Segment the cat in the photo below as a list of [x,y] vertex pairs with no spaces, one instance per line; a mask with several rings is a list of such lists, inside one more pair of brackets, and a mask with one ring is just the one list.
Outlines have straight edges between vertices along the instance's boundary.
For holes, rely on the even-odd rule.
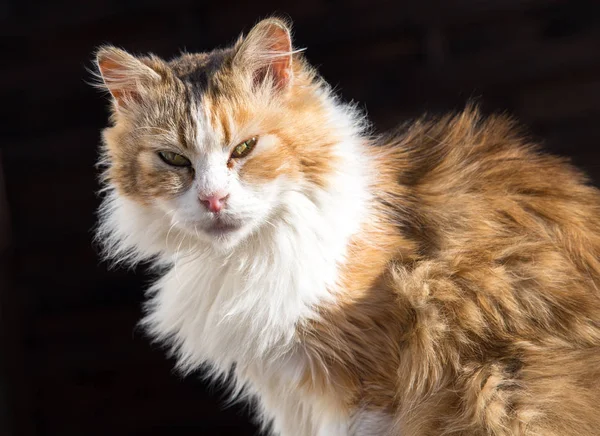
[[472,104],[459,114],[417,120],[388,135],[374,136],[362,111],[341,101],[292,43],[289,22],[268,17],[230,47],[199,54],[185,53],[169,62],[152,55],[139,58],[109,45],[98,50],[96,59],[101,86],[111,94],[111,125],[103,131],[102,155],[104,194],[97,235],[107,256],[118,263],[152,262],[162,275],[150,288],[143,326],[152,337],[170,347],[184,373],[200,368],[214,379],[229,382],[233,397],[250,402],[265,433],[284,436],[400,435],[404,436],[477,435],[600,435],[600,194],[582,174],[563,159],[542,153],[507,115],[483,116]]

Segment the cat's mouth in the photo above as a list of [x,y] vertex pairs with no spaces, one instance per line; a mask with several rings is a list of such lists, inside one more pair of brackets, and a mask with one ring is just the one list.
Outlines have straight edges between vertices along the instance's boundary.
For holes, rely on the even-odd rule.
[[218,219],[205,226],[203,229],[205,233],[214,236],[221,236],[226,235],[232,233],[241,228],[241,224],[222,220]]

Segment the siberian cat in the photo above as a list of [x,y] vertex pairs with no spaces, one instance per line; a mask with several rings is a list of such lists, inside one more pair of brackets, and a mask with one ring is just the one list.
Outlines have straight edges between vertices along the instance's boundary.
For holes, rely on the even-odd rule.
[[600,195],[579,172],[559,158],[542,154],[520,137],[514,122],[500,116],[483,119],[475,109],[432,121],[420,120],[393,136],[371,137],[362,113],[339,100],[291,42],[289,24],[275,18],[262,21],[230,48],[164,60],[154,56],[136,57],[114,47],[102,47],[96,57],[102,84],[112,96],[111,126],[103,132],[104,195],[98,235],[109,257],[125,263],[152,261],[165,273],[151,288],[144,325],[153,337],[171,346],[183,371],[204,367],[213,377],[231,381],[233,393],[255,402],[259,420],[269,434],[287,436],[400,435],[404,436],[477,435],[579,436],[600,435]]

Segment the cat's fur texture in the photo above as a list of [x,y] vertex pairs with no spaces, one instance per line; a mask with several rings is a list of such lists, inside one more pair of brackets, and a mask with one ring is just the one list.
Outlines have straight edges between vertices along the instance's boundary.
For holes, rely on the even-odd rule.
[[[600,194],[581,174],[561,159],[542,154],[519,135],[513,122],[501,116],[484,119],[472,107],[460,114],[431,121],[420,120],[392,136],[371,138],[359,111],[335,98],[327,85],[291,46],[288,24],[275,18],[261,22],[231,48],[200,54],[187,54],[168,62],[153,56],[137,57],[108,46],[98,52],[99,73],[113,97],[112,126],[104,130],[105,197],[100,214],[99,236],[109,257],[128,263],[150,260],[167,272],[150,288],[145,325],[150,334],[170,346],[184,371],[200,368],[233,384],[234,393],[255,401],[258,416],[266,431],[283,436],[401,435],[405,436],[472,435],[584,436],[600,434]],[[209,212],[197,196],[228,194],[225,209],[219,213]],[[192,167],[169,167],[156,153],[167,149],[189,158]],[[234,147],[252,136],[259,140],[247,157],[230,159]]]

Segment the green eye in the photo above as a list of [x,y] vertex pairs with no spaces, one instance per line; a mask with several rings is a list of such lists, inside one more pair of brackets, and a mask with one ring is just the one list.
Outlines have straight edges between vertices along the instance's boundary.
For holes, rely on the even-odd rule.
[[253,149],[257,142],[257,137],[253,137],[239,144],[234,148],[230,158],[240,158],[244,157],[250,153]]
[[173,152],[167,151],[162,151],[158,153],[158,154],[161,159],[166,163],[173,166],[182,167],[187,167],[191,166],[191,162],[185,157],[179,154]]

